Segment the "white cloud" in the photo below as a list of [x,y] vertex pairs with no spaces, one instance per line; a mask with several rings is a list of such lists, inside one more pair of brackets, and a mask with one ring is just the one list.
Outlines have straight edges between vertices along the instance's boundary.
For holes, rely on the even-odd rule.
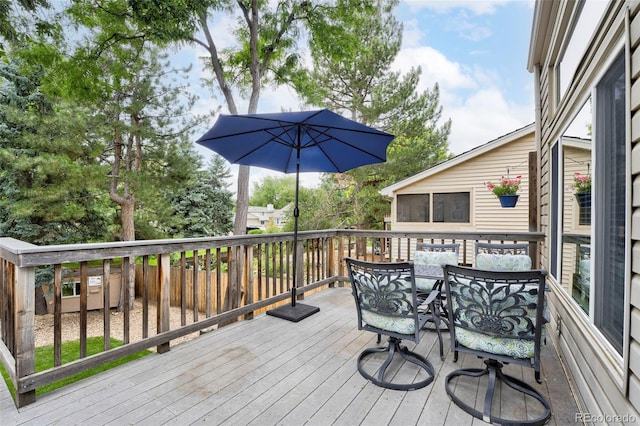
[[431,89],[436,82],[439,84],[441,91],[444,89],[450,91],[473,88],[478,86],[464,66],[459,63],[451,61],[442,53],[431,47],[424,46],[401,49],[392,66],[393,70],[406,70],[420,66],[422,69],[422,77],[419,90],[423,91],[427,89]]
[[453,120],[450,138],[450,150],[455,154],[459,154],[525,126],[534,121],[534,111],[530,106],[516,105],[509,103],[497,88],[485,88],[477,91],[464,100],[462,104],[446,110]]

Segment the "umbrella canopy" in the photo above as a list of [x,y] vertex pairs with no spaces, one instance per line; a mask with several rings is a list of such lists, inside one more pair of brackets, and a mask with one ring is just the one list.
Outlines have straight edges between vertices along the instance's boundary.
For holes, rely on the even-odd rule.
[[296,185],[294,217],[293,284],[291,291],[291,306],[278,308],[266,313],[296,322],[318,311],[320,309],[296,303],[297,251],[299,172],[344,172],[363,165],[386,162],[386,151],[394,136],[343,117],[327,109],[323,110],[241,115],[220,115],[214,126],[200,138],[196,142],[218,153],[231,163],[265,168],[286,173],[296,173]]
[[343,172],[364,165],[386,161],[386,149],[395,136],[345,118],[327,109],[310,111],[239,115],[220,115],[214,126],[196,142],[218,153],[231,163],[261,167],[286,173],[297,172],[297,156],[299,152],[299,172]]

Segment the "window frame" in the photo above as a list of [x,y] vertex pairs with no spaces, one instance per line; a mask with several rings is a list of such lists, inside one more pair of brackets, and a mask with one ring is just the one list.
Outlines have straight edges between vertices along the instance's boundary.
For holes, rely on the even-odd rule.
[[[437,192],[433,191],[421,193],[409,193],[397,194],[395,198],[396,202],[396,208],[395,215],[397,223],[428,223],[434,225],[448,225],[453,224],[472,225],[473,201],[473,194],[471,190],[465,190],[459,191],[453,190],[446,192]],[[434,221],[435,211],[435,205],[434,200],[436,195],[450,195],[453,194],[464,194],[468,197],[467,212],[468,221],[464,222],[438,221]],[[400,215],[400,197],[404,196],[425,196],[428,200],[426,206],[427,210],[426,212],[427,220],[421,221],[401,220]]]
[[[625,190],[623,195],[624,199],[624,228],[623,245],[622,302],[623,311],[621,320],[623,328],[620,334],[621,341],[617,344],[609,341],[615,337],[603,325],[603,304],[591,303],[590,320],[598,330],[616,350],[620,355],[624,355],[627,337],[626,323],[625,319],[628,306],[628,283],[630,279],[630,233],[631,223],[630,208],[631,204],[630,189],[632,183],[630,179],[630,162],[631,158],[628,107],[629,78],[625,52],[618,51],[607,65],[605,72],[597,81],[592,94],[594,98],[593,127],[593,132],[596,142],[603,133],[600,126],[605,118],[601,107],[602,101],[599,97],[599,88],[609,76],[611,70],[620,65],[625,83],[625,97],[623,110],[624,130],[623,141],[624,161],[623,174]],[[592,234],[595,244],[591,244],[593,248],[592,265],[595,270],[592,274],[595,284],[609,282],[608,273],[612,272],[611,266],[607,261],[606,249],[611,241],[611,233],[615,228],[602,226],[602,220],[595,220],[595,224]],[[594,216],[601,219],[610,218],[611,209],[603,195],[606,190],[604,181],[610,178],[608,173],[610,162],[602,158],[602,153],[607,153],[611,151],[608,146],[604,147],[602,142],[594,144],[594,173],[599,175],[602,179],[594,179]],[[607,298],[610,293],[608,288],[596,285],[593,293],[603,298]],[[611,128],[611,124],[607,120],[602,127]],[[607,109],[606,113],[610,115],[611,111]]]
[[[597,88],[622,54],[624,63],[625,81],[625,108],[624,112],[625,150],[624,166],[625,174],[625,209],[624,262],[625,268],[623,281],[624,291],[622,305],[624,311],[621,347],[616,347],[610,342],[608,337],[594,322],[594,306],[597,302],[598,292],[593,290],[594,286],[601,288],[602,276],[598,276],[604,261],[598,251],[604,250],[593,225],[590,232],[592,293],[589,302],[589,312],[585,313],[569,292],[562,288],[563,244],[565,232],[564,227],[565,207],[563,197],[564,186],[569,183],[564,181],[564,147],[562,142],[563,136],[578,115],[579,110],[569,116],[555,141],[550,144],[551,158],[550,177],[550,214],[557,212],[559,218],[555,221],[550,219],[549,225],[550,229],[548,251],[551,274],[572,305],[578,317],[582,317],[589,327],[589,332],[594,338],[594,343],[612,355],[611,359],[616,359],[620,369],[619,374],[613,375],[621,388],[625,388],[626,372],[628,361],[630,276],[631,278],[631,186],[630,97],[629,53],[623,42],[619,42],[603,62],[601,70],[593,79],[582,99],[573,99],[571,105],[583,105],[591,98],[594,105],[591,114],[592,134],[597,135],[598,118],[596,114],[598,100],[596,94]],[[601,202],[597,197],[599,179],[595,173],[601,173],[598,165],[595,144],[599,144],[595,139],[591,155],[593,167],[594,185],[594,198],[592,202],[594,206]],[[601,214],[594,208],[592,215],[592,223],[597,223]],[[558,147],[557,159],[553,155],[553,148]]]

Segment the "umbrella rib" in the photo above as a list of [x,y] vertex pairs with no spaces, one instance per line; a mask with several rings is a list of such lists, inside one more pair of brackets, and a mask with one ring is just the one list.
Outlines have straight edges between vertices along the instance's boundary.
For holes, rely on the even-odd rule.
[[[230,133],[218,136],[210,137],[208,137],[204,140],[209,141],[227,138],[229,137],[233,137],[245,135],[250,135],[256,133],[256,130],[245,130],[247,131],[242,131],[238,132]],[[266,129],[260,129],[260,131],[263,131],[276,130],[281,128],[281,126],[275,126],[271,129],[272,128]]]

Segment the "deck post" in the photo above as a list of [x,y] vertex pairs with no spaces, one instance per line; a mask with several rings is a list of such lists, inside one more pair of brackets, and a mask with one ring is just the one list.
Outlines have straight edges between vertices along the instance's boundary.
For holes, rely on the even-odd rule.
[[[158,268],[159,272],[158,276],[157,307],[156,305],[157,315],[157,330],[158,334],[170,330],[170,261],[170,254],[160,254],[158,261]],[[157,353],[161,354],[170,351],[170,341],[157,346]]]
[[[334,238],[331,237],[327,239],[327,255],[326,276],[331,277],[335,275],[335,253]],[[330,289],[331,288],[335,287],[335,282],[329,284]],[[342,283],[339,284],[342,286]]]
[[19,408],[36,401],[36,389],[25,392],[21,392],[20,379],[35,373],[35,336],[34,332],[35,314],[35,267],[17,267],[15,277],[15,315],[14,319],[15,329],[15,353],[16,381],[18,384],[16,392],[16,406]]

